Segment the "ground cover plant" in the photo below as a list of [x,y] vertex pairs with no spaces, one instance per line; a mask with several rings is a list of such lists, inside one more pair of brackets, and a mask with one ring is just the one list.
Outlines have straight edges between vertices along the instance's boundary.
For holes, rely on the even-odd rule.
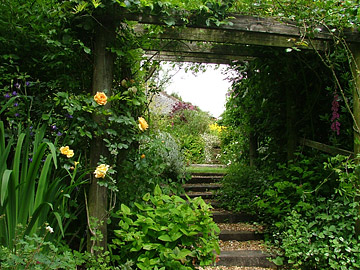
[[195,269],[195,265],[207,265],[215,262],[216,256],[214,249],[219,255],[218,236],[219,230],[211,217],[209,210],[209,206],[199,197],[192,200],[190,199],[185,200],[175,195],[170,196],[162,193],[160,187],[156,186],[154,192],[145,194],[140,203],[135,203],[135,207],[130,208],[123,204],[117,214],[121,218],[115,230],[115,237],[113,240],[113,246],[116,260],[123,262],[129,259],[133,260],[139,269]]

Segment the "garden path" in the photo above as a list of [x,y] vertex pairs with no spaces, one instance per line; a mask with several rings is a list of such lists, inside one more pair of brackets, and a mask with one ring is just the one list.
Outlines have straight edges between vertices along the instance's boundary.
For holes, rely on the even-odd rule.
[[263,240],[264,235],[261,226],[252,224],[256,217],[245,214],[236,214],[219,208],[219,203],[216,199],[216,192],[221,186],[221,180],[225,174],[224,172],[204,172],[211,168],[215,168],[220,166],[205,164],[196,167],[199,172],[193,172],[191,178],[184,186],[186,194],[191,198],[197,197],[201,196],[206,202],[212,205],[212,210],[213,218],[221,230],[219,237],[221,252],[219,256],[219,260],[215,266],[198,269],[201,270],[247,270],[276,269],[275,265],[267,259],[271,254],[267,252]]

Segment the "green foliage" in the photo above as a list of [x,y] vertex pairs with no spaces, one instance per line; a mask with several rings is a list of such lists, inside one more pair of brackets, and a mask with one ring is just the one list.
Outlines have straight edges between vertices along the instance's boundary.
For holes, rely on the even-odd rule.
[[[275,168],[277,163],[284,163],[288,157],[288,140],[291,132],[295,132],[297,137],[303,137],[342,148],[347,149],[351,142],[352,123],[350,118],[345,114],[346,108],[343,98],[339,98],[341,130],[338,136],[331,128],[331,110],[333,99],[333,94],[339,86],[332,84],[332,75],[323,65],[316,54],[309,52],[296,52],[290,54],[276,49],[266,50],[262,51],[268,58],[262,58],[236,66],[240,76],[233,83],[233,89],[229,92],[225,112],[223,116],[222,124],[228,127],[229,136],[224,138],[222,148],[228,153],[231,148],[236,150],[234,159],[248,163],[249,158],[250,142],[254,144],[256,154],[255,164],[267,165]],[[347,74],[349,68],[340,63],[337,70],[342,74]],[[341,80],[345,87],[350,91],[348,81]],[[278,67],[279,60],[284,64]],[[288,126],[290,120],[293,126]]]
[[223,164],[230,165],[234,163],[246,163],[249,158],[248,152],[244,151],[244,146],[248,144],[248,140],[242,126],[235,126],[229,125],[231,126],[227,126],[226,130],[223,130],[220,135],[220,142],[221,153],[219,158]]
[[141,203],[136,203],[134,208],[131,209],[122,203],[121,210],[116,213],[120,216],[119,226],[115,231],[116,238],[113,241],[112,248],[116,261],[123,262],[131,258],[139,269],[195,269],[195,264],[204,265],[214,263],[215,259],[214,249],[219,253],[217,234],[220,231],[213,221],[209,211],[209,207],[200,197],[187,201],[175,195],[170,196],[163,194],[159,186],[156,186],[153,195],[149,193],[145,194]]
[[173,137],[169,133],[161,132],[147,136],[143,136],[143,140],[139,148],[129,153],[127,159],[123,161],[119,170],[123,173],[118,178],[118,187],[119,191],[118,198],[122,203],[131,204],[141,199],[144,194],[152,191],[157,184],[166,184],[167,190],[177,191],[185,179],[185,165],[181,150]]
[[297,160],[291,163],[278,165],[278,170],[271,174],[267,178],[268,186],[259,197],[256,204],[261,213],[275,225],[279,227],[283,226],[282,221],[292,210],[305,211],[311,209],[312,205],[316,200],[316,196],[331,196],[334,191],[334,177],[332,177],[330,171],[323,168],[323,162],[326,161],[327,156],[318,154],[316,157],[297,154]]
[[33,129],[34,134],[33,138],[29,130],[22,132],[19,125],[19,133],[18,137],[7,140],[3,122],[0,120],[0,161],[1,165],[0,170],[1,183],[0,190],[0,221],[1,227],[0,236],[1,244],[13,249],[13,240],[16,235],[15,229],[18,224],[26,226],[25,235],[31,235],[38,231],[38,227],[41,226],[47,222],[54,227],[56,236],[64,235],[64,229],[63,224],[69,201],[70,195],[75,187],[81,183],[81,177],[77,183],[75,179],[76,172],[70,176],[71,182],[65,184],[64,176],[56,175],[53,170],[58,167],[57,154],[54,144],[44,139],[44,126],[38,129]]
[[32,236],[26,236],[20,239],[13,239],[15,248],[12,250],[5,246],[0,246],[0,263],[1,269],[7,270],[32,269],[76,269],[76,260],[72,252],[64,247],[56,246],[52,243],[43,239],[46,237],[40,237],[35,234]]
[[314,267],[321,269],[359,269],[360,266],[359,261],[359,241],[355,233],[355,220],[358,219],[358,211],[359,203],[347,200],[343,197],[337,197],[329,198],[319,197],[317,206],[312,207],[306,212],[299,213],[294,211],[287,217],[284,224],[286,229],[280,235],[285,258],[287,262],[292,265],[294,269],[310,269]]
[[[280,264],[284,262],[296,269],[312,269],[316,266],[320,269],[359,269],[359,240],[355,233],[355,225],[359,217],[359,204],[357,200],[358,188],[358,166],[355,161],[343,156],[337,156],[328,159],[324,164],[324,168],[327,173],[321,180],[320,168],[315,167],[313,171],[308,168],[304,170],[299,166],[294,166],[290,172],[294,183],[302,180],[303,188],[287,181],[277,182],[277,189],[273,190],[272,197],[275,199],[279,197],[279,201],[271,202],[278,205],[271,210],[281,212],[283,216],[276,219],[281,221],[275,224],[282,229],[274,235],[275,243],[279,245],[283,251],[282,257],[278,257],[276,263]],[[312,167],[312,163],[304,163],[305,159],[302,163],[303,168]],[[279,193],[280,188],[283,193]]]
[[204,163],[205,159],[205,142],[202,136],[205,133],[209,131],[209,125],[211,122],[210,117],[207,113],[202,111],[190,104],[183,102],[179,102],[174,105],[172,112],[167,116],[154,115],[153,120],[155,128],[156,129],[170,133],[178,143],[181,150],[185,158],[186,163]]
[[228,171],[222,181],[222,186],[218,194],[222,206],[229,210],[237,212],[254,213],[258,213],[257,201],[266,189],[269,188],[269,182],[267,177],[268,173],[258,170],[253,167],[251,167],[237,163],[234,163],[228,167]]

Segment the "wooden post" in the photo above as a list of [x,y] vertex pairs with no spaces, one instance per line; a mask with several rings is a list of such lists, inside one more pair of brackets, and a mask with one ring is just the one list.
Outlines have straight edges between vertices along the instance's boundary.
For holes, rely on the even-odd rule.
[[251,131],[249,135],[249,151],[250,165],[251,167],[255,167],[256,166],[255,162],[257,155],[257,137],[254,133],[254,131]]
[[[93,96],[98,92],[107,91],[107,95],[110,96],[112,87],[113,76],[114,56],[107,48],[110,47],[116,35],[115,28],[113,25],[108,25],[104,24],[97,27],[95,35],[94,60],[92,91]],[[108,205],[107,192],[107,188],[99,186],[98,182],[93,173],[91,176],[91,183],[89,188],[88,205],[89,217],[95,219],[98,224],[95,228],[90,222],[90,234],[94,235],[96,230],[100,231],[102,235],[102,239],[95,242],[88,240],[88,250],[91,252],[97,254],[94,250],[94,245],[106,249],[107,245],[107,211]],[[99,161],[100,155],[106,156],[108,155],[103,138],[94,136],[91,143],[90,156],[90,165],[92,169],[95,169]],[[94,113],[93,118],[96,123],[100,124],[106,121],[105,116]],[[111,104],[107,103],[105,107],[109,108]]]
[[295,98],[294,91],[291,87],[287,87],[286,90],[286,124],[287,146],[287,161],[290,161],[294,159],[294,154],[296,149],[297,141],[297,133],[295,128],[296,110]]
[[[360,126],[360,95],[359,97],[360,89],[360,76],[359,72],[360,62],[360,45],[352,45],[351,50],[352,50],[353,60],[351,68],[352,68],[352,73],[354,77],[353,101],[353,106],[354,122],[355,120],[354,127],[354,153],[355,159],[358,163],[357,155],[360,154],[360,134],[358,129],[356,128]],[[355,232],[358,237],[360,234],[360,220],[356,220]],[[360,199],[358,196],[357,201],[360,201]]]
[[359,153],[360,155],[360,134],[356,126],[360,127],[360,99],[359,95],[360,91],[360,77],[359,70],[356,68],[360,68],[360,46],[358,45],[353,45],[352,48],[352,52],[354,59],[354,61],[352,65],[352,72],[355,77],[354,79],[353,100],[353,109],[354,119],[356,123],[354,126],[355,126],[354,131],[354,150],[355,158]]

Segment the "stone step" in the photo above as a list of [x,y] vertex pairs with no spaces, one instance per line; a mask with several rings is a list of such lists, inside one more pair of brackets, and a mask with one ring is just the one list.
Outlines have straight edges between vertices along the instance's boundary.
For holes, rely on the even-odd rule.
[[203,200],[208,204],[209,204],[214,208],[220,208],[221,204],[220,202],[214,199],[205,199],[207,200]]
[[238,231],[222,230],[219,235],[219,239],[223,241],[227,241],[231,240],[242,241],[259,240],[263,240],[264,238],[264,234],[259,232],[249,231]]
[[193,184],[187,184],[189,183],[185,184],[184,183],[183,187],[186,193],[187,192],[191,191],[196,192],[205,192],[213,190],[217,190],[220,189],[221,185],[222,184],[216,183],[209,183],[203,184],[205,183]]
[[222,181],[220,180],[224,177],[222,176],[216,176],[207,175],[203,176],[192,176],[192,178],[186,182],[190,184],[207,183],[212,183]]
[[276,269],[276,265],[268,260],[271,255],[262,251],[256,250],[238,250],[234,251],[221,251],[219,257],[219,261],[215,265],[222,266],[229,266],[250,267],[260,267],[267,268]]
[[192,172],[191,175],[195,177],[202,176],[207,176],[222,177],[225,175],[226,175],[226,173],[220,172]]
[[[192,199],[196,197],[202,197],[202,199],[214,199],[215,195],[214,196],[213,192],[209,191],[207,192],[187,192],[186,195],[190,198]],[[186,196],[184,194],[179,196],[182,197],[180,198],[186,199]]]
[[212,212],[211,210],[213,219],[216,223],[230,223],[247,222],[251,222],[257,220],[255,219],[257,218],[252,215],[247,214],[243,213],[235,213],[237,214],[227,211],[225,211],[221,210],[221,211],[214,209]]

